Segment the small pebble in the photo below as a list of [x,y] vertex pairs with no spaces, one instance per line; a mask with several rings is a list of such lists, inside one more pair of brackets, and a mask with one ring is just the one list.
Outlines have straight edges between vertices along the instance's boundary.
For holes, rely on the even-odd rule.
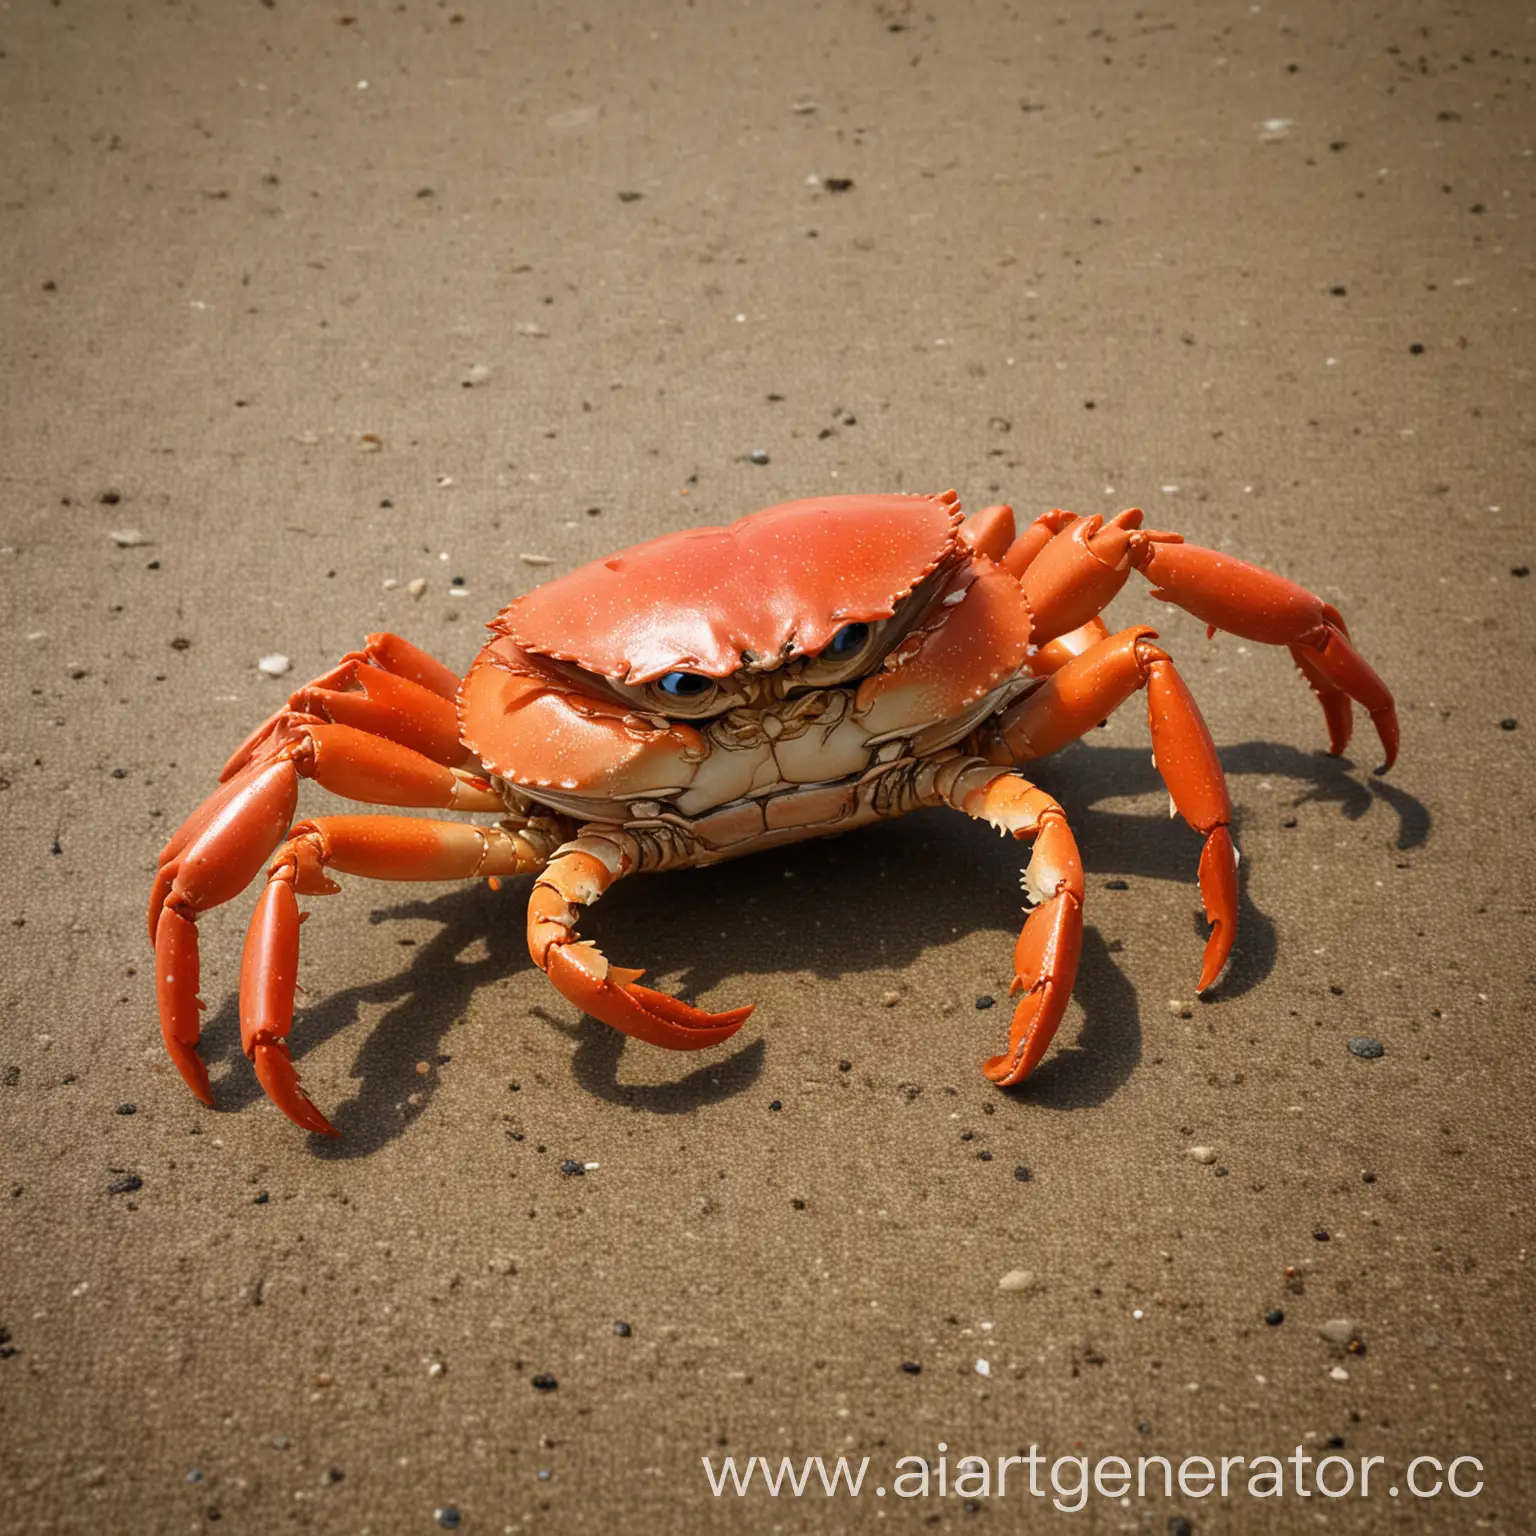
[[523,552],[519,554],[519,558],[525,565],[542,567],[555,564],[554,558],[540,554]]
[[534,1375],[531,1381],[532,1388],[540,1392],[551,1392],[557,1389],[558,1381],[553,1375],[547,1374]]
[[132,1174],[128,1174],[112,1180],[107,1187],[107,1192],[112,1195],[133,1193],[141,1189],[143,1182],[140,1176]]
[[1271,1327],[1277,1327],[1284,1322],[1285,1314],[1283,1310],[1278,1308],[1273,1308],[1266,1313],[1265,1318],[1266,1324]]
[[1319,1328],[1319,1334],[1325,1341],[1340,1348],[1346,1348],[1360,1339],[1360,1327],[1353,1319],[1340,1317],[1327,1320]]
[[769,1103],[768,1107],[770,1111],[777,1112],[783,1110],[782,1100],[776,1099]]
[[406,590],[413,599],[420,599],[424,594],[427,588],[427,579],[423,577],[416,577],[407,583]]
[[1370,1037],[1351,1037],[1348,1042],[1348,1051],[1357,1057],[1364,1059],[1378,1059],[1386,1055],[1386,1048],[1382,1042]]
[[1347,1370],[1340,1365],[1335,1365],[1330,1370],[1328,1374],[1331,1379],[1338,1382],[1343,1382],[1349,1380],[1349,1374]]
[[989,995],[983,995],[977,997],[975,1001],[975,1006],[977,1010],[986,1010],[992,1008],[995,1004],[995,998]]
[[1167,1526],[1167,1536],[1193,1536],[1193,1528],[1190,1521],[1185,1517],[1176,1515],[1169,1518]]
[[1103,887],[1107,890],[1116,891],[1124,891],[1129,889],[1129,883],[1122,879],[1113,879],[1105,882]]
[[136,1104],[132,1102],[126,1101],[116,1106],[115,1113],[121,1116],[129,1116],[136,1113]]
[[185,1481],[190,1484],[197,1484],[202,1482],[204,1477],[203,1471],[199,1468],[193,1468],[188,1471],[185,1476]]
[[259,670],[263,675],[274,678],[282,676],[292,670],[292,662],[289,657],[281,653],[272,653],[259,659],[257,665]]
[[580,1161],[573,1159],[566,1159],[562,1162],[560,1171],[563,1175],[571,1177],[584,1176],[586,1171],[585,1165]]
[[1506,731],[1513,731],[1517,729],[1518,723],[1516,717],[1506,717],[1500,720],[1500,728]]
[[110,531],[108,536],[115,545],[120,548],[137,548],[148,544],[152,541],[138,529],[128,528]]
[[1029,1182],[1033,1179],[1030,1169],[1024,1165],[1016,1165],[1014,1169],[1014,1177],[1017,1182]]
[[631,1337],[633,1332],[632,1327],[628,1322],[622,1321],[615,1321],[612,1326],[613,1333],[616,1337],[625,1338]]
[[1510,567],[1510,575],[1517,578],[1523,578],[1529,575],[1530,566],[1523,564]]
[[434,1517],[440,1527],[447,1529],[457,1529],[462,1521],[459,1509],[452,1505],[445,1505],[434,1510]]
[[1314,1230],[1313,1236],[1316,1241],[1321,1242],[1327,1242],[1331,1240],[1331,1234],[1325,1229],[1321,1228]]
[[750,462],[756,465],[767,465],[770,461],[770,457],[766,450],[759,448],[751,451],[748,456]]
[[1198,1145],[1187,1148],[1187,1155],[1199,1164],[1208,1165],[1215,1163],[1218,1154],[1216,1149],[1210,1146]]
[[902,1372],[911,1375],[917,1375],[921,1374],[922,1368],[920,1363],[911,1360],[901,1362],[900,1368]]
[[1034,1282],[1034,1276],[1032,1272],[1021,1269],[1014,1269],[1002,1276],[998,1283],[998,1289],[1007,1292],[1022,1292],[1030,1289]]
[[1170,1014],[1181,1019],[1192,1019],[1195,1005],[1193,1001],[1170,999],[1167,1005]]
[[882,995],[881,1002],[884,1007],[893,1007],[898,1005],[901,1000],[900,993],[893,990],[888,990]]

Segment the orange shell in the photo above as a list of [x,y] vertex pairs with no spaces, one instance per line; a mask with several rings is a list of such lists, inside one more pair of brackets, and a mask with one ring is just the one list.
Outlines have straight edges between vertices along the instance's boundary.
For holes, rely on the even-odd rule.
[[661,728],[622,704],[579,693],[570,682],[544,675],[504,637],[484,648],[461,685],[458,704],[463,740],[490,772],[527,787],[579,791],[584,795],[623,798],[687,786],[704,751],[704,741],[692,727],[677,722]]
[[719,678],[738,670],[745,655],[757,659],[821,651],[844,624],[889,618],[900,601],[955,550],[961,517],[955,491],[936,496],[852,495],[815,498],[774,506],[730,525],[677,531],[580,568],[513,601],[489,627],[527,651],[576,664],[589,671],[634,684],[649,682],[676,668]]

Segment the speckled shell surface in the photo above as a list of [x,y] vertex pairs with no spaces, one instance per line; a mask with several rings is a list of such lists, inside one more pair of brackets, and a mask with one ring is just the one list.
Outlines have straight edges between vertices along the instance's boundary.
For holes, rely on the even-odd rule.
[[628,683],[646,683],[676,668],[721,678],[739,668],[745,653],[757,658],[820,651],[843,624],[882,619],[955,548],[960,512],[955,492],[937,496],[853,495],[814,498],[777,505],[728,525],[675,532],[585,566],[518,598],[490,626],[525,648]]

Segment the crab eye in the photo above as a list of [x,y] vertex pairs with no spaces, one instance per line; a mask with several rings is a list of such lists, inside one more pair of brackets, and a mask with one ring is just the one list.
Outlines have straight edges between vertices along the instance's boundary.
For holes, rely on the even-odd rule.
[[656,685],[661,691],[671,697],[681,699],[697,699],[716,686],[711,678],[684,671],[672,671],[659,678]]
[[834,659],[846,659],[858,652],[869,638],[870,625],[861,622],[844,625],[834,636],[826,649],[825,654]]

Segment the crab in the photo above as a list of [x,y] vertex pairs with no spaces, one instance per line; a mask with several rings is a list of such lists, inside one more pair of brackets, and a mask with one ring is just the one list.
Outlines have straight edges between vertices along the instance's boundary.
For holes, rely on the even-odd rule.
[[[779,504],[726,526],[677,531],[577,569],[517,598],[489,624],[490,637],[464,678],[404,639],[382,632],[296,693],[234,752],[213,792],[164,847],[148,910],[160,1020],[167,1049],[194,1094],[214,1103],[199,1041],[198,919],[266,874],[245,941],[239,986],[242,1044],[269,1099],[306,1131],[336,1134],[301,1086],[289,1052],[302,920],[297,898],[338,892],[332,872],[392,881],[533,877],[526,918],[529,954],[562,995],[590,1015],[651,1045],[694,1051],[729,1039],[753,1008],[711,1013],[638,983],[641,971],[612,964],[578,932],[578,913],[628,875],[703,865],[931,807],[950,807],[1033,846],[1022,882],[1032,904],[1013,953],[1015,1007],[1006,1044],[982,1069],[1001,1088],[1021,1083],[1043,1058],[1068,1006],[1082,943],[1084,868],[1063,808],[1019,770],[1082,736],[1135,693],[1145,690],[1155,762],[1175,810],[1204,841],[1196,875],[1209,926],[1198,990],[1218,980],[1236,938],[1239,877],[1228,792],[1209,730],[1171,657],[1146,625],[1110,634],[1099,613],[1134,572],[1215,631],[1287,648],[1323,708],[1332,753],[1345,751],[1356,701],[1370,713],[1390,768],[1399,732],[1391,692],[1353,646],[1339,611],[1283,576],[1144,526],[1139,508],[1106,519],[1050,510],[1017,535],[1012,508],[999,504],[964,518],[955,491],[934,495],[838,495]],[[293,823],[303,778],[354,801],[495,816],[492,823],[379,815],[326,815]]]

